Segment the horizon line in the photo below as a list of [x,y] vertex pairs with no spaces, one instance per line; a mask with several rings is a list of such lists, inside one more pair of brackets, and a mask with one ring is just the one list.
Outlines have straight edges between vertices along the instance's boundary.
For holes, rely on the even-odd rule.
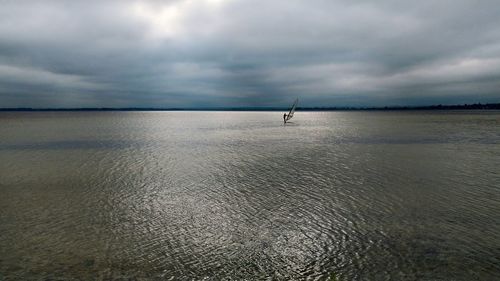
[[[278,111],[289,110],[289,107],[268,107],[262,106],[260,107],[244,106],[239,107],[235,106],[231,107],[226,107],[52,107],[44,108],[22,107],[0,108],[0,111]],[[442,105],[443,104],[431,105],[403,106],[323,106],[297,107],[296,111],[345,111],[368,110],[441,110],[464,109],[478,109],[495,110],[500,109],[500,103],[475,103],[473,104],[464,104]]]

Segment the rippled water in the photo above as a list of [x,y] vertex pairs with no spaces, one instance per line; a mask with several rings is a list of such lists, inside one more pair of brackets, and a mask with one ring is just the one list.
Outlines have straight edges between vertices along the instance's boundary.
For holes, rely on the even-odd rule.
[[242,279],[401,280],[493,280],[500,275],[500,112],[297,112],[292,124],[283,127],[281,112],[82,112],[0,113],[0,279],[153,279],[200,280]]

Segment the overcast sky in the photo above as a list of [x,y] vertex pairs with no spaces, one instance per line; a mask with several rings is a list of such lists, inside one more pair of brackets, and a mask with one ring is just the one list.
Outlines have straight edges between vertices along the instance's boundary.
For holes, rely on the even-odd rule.
[[401,1],[265,0],[239,1],[235,0],[107,1],[0,1],[0,107],[161,107],[288,106],[298,96],[302,106],[359,106],[453,104],[480,102],[500,102],[500,5],[498,1]]

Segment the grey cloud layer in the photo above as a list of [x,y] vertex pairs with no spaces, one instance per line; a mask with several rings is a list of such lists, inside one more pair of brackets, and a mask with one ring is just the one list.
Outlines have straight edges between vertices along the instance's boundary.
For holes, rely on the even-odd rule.
[[0,1],[0,107],[25,107],[148,106],[161,107],[186,106],[285,106],[296,96],[301,97],[302,105],[364,105],[493,102],[500,100],[500,5],[493,1],[251,1],[209,0],[186,1]]

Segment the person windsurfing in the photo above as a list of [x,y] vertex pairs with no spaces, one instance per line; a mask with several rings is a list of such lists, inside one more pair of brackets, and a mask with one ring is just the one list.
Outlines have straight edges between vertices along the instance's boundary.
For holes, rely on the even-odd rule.
[[298,103],[298,97],[294,102],[288,114],[284,113],[283,117],[284,123],[284,124],[293,117],[296,107]]

